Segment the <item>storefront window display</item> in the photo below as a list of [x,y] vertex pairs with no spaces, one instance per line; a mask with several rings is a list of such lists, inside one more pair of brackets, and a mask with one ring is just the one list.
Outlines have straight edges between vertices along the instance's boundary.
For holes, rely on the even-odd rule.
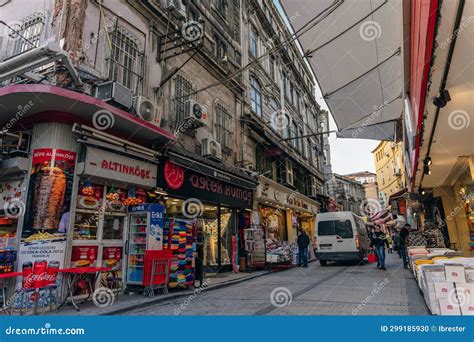
[[[205,266],[212,267],[216,267],[220,265],[230,265],[233,248],[232,236],[236,234],[237,220],[235,210],[221,206],[209,204],[199,204],[200,208],[194,213],[186,212],[186,204],[184,200],[175,198],[165,197],[166,205],[165,217],[170,218],[174,218],[190,220],[196,219],[198,225],[202,227],[204,238],[203,258]],[[221,228],[219,230],[219,223]]]
[[168,158],[164,158],[161,170],[157,178],[159,187],[166,189],[168,195],[166,199],[166,217],[173,217],[185,219],[195,219],[197,228],[201,239],[198,259],[208,271],[228,271],[232,268],[237,269],[239,227],[245,228],[245,216],[241,215],[240,219],[237,211],[252,207],[254,190],[257,184],[248,177],[244,178],[225,171],[218,170],[196,160],[192,160],[190,155],[185,157],[171,152],[172,161]]
[[279,263],[290,262],[292,259],[292,251],[288,241],[288,233],[286,219],[286,210],[279,209],[261,205],[260,209],[262,226],[266,232],[266,262]]

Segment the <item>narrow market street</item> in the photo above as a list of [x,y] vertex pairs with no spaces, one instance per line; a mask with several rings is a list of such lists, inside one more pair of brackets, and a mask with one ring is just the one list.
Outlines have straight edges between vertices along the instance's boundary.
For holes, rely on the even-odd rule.
[[410,270],[403,269],[397,254],[387,254],[387,271],[377,270],[375,264],[354,265],[350,264],[333,264],[323,267],[317,262],[310,263],[308,269],[296,268],[263,276],[234,285],[211,291],[198,293],[194,296],[184,297],[121,313],[125,315],[428,315],[429,313]]

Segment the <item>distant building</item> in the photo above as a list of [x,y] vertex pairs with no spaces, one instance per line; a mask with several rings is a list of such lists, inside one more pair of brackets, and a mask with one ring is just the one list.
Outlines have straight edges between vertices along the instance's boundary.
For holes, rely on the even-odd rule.
[[333,173],[331,179],[328,184],[329,191],[329,195],[334,198],[344,211],[351,211],[355,213],[360,215],[364,215],[365,194],[364,187],[358,182],[345,176]]
[[365,194],[365,205],[364,205],[366,213],[370,212],[379,211],[382,207],[379,200],[379,195],[377,179],[377,174],[367,171],[364,171],[345,175],[348,178],[354,180],[358,182],[363,186]]
[[401,143],[398,143],[383,141],[372,151],[376,170],[379,195],[379,199],[383,208],[390,204],[389,201],[391,196],[405,189],[406,185],[405,178],[405,171],[403,167],[402,151],[402,147]]

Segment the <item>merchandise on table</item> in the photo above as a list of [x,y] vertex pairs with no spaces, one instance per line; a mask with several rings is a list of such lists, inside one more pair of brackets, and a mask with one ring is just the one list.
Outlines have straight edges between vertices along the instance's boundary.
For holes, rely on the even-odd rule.
[[433,315],[474,315],[474,297],[470,294],[474,292],[474,258],[466,258],[457,256],[457,252],[444,248],[420,248],[408,248],[409,259],[409,263],[414,273],[428,307]]

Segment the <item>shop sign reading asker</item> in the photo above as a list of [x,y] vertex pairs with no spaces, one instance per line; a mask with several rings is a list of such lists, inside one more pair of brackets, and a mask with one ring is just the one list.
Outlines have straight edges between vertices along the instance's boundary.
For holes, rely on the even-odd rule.
[[90,175],[101,178],[109,179],[123,183],[138,185],[146,187],[156,187],[156,181],[157,167],[156,165],[103,150],[91,147],[87,147],[87,151],[84,174]]
[[219,203],[226,205],[238,207],[251,207],[253,198],[253,191],[235,185],[221,180],[208,175],[202,174],[188,168],[183,167],[168,160],[163,163],[158,180],[158,186],[163,188],[171,195],[176,195],[187,198],[196,198],[204,202]]

